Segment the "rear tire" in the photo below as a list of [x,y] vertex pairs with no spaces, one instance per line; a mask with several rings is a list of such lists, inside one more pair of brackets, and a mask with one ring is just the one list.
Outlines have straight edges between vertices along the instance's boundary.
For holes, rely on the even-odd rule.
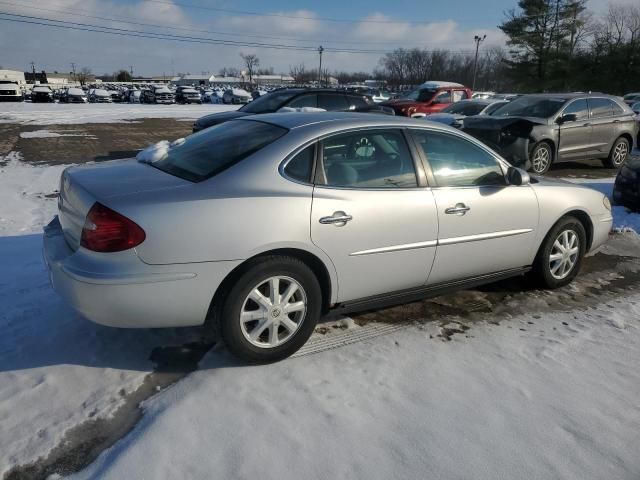
[[627,139],[623,137],[619,137],[614,143],[608,157],[603,162],[605,167],[617,169],[621,167],[624,163],[628,157],[630,150],[629,143]]
[[322,293],[318,280],[310,268],[297,258],[285,256],[271,256],[262,258],[241,275],[225,296],[220,322],[221,335],[232,354],[248,363],[265,363],[274,362],[288,357],[294,353],[305,343],[312,333],[321,315]]
[[547,173],[553,161],[553,152],[551,146],[545,142],[541,142],[535,146],[530,155],[530,166],[529,171],[537,175],[542,175]]
[[533,266],[532,275],[537,284],[543,288],[554,289],[562,287],[568,284],[576,277],[580,270],[583,258],[586,252],[586,234],[584,226],[576,217],[568,216],[559,220],[548,233],[537,255]]

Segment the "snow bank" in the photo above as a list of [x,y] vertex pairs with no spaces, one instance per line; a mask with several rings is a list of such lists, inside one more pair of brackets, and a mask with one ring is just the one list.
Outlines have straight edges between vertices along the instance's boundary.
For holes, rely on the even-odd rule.
[[194,105],[147,105],[120,103],[111,104],[93,103],[85,104],[39,103],[22,102],[18,103],[4,103],[0,115],[0,123],[28,123],[38,125],[69,124],[102,123],[116,123],[143,118],[189,118],[194,119],[208,114],[238,109],[239,105],[224,105],[216,104]]
[[84,133],[67,133],[71,131],[64,131],[64,133],[59,133],[51,131],[45,129],[43,130],[29,131],[20,133],[20,138],[45,138],[68,137],[85,137],[94,139],[98,138],[93,135],[88,134]]

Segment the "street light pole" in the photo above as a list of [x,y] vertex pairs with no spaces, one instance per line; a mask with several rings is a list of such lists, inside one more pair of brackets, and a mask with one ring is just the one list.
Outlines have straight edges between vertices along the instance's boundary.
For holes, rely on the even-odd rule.
[[473,37],[476,44],[476,47],[474,63],[473,78],[472,87],[472,91],[475,91],[475,87],[477,70],[478,52],[480,43],[484,41],[486,38],[486,34],[481,37],[477,35]]
[[318,49],[319,55],[319,66],[318,81],[318,85],[322,87],[322,56],[324,49],[321,45]]

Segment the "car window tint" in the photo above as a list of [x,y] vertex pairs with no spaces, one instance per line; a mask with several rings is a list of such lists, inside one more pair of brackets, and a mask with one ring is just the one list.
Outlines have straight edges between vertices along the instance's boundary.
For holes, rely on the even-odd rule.
[[447,90],[440,93],[434,98],[434,101],[436,101],[439,103],[451,103],[451,95],[450,91]]
[[409,188],[418,186],[413,160],[401,130],[370,130],[337,135],[322,141],[322,167],[324,176],[323,183],[329,186],[368,188]]
[[346,95],[346,99],[348,104],[347,108],[355,107],[356,108],[366,107],[368,104],[364,97],[362,96],[350,95]]
[[303,95],[292,100],[287,106],[293,108],[312,107],[317,108],[317,97],[314,93],[314,95]]
[[303,182],[310,182],[315,152],[315,144],[307,147],[294,156],[286,165],[284,169],[284,172],[289,178]]
[[348,106],[347,102],[344,96],[340,94],[318,94],[318,107],[324,109],[328,111],[332,111],[347,110]]
[[586,99],[579,99],[570,103],[563,111],[563,115],[570,114],[576,114],[576,120],[578,121],[587,119],[589,116],[589,112],[587,103]]
[[466,140],[456,136],[438,132],[421,130],[412,130],[412,134],[418,145],[424,153],[434,175],[437,186],[444,187],[480,186],[505,185],[506,181],[501,167],[497,160],[486,151]]
[[603,98],[593,98],[588,100],[589,105],[591,110],[591,118],[601,118],[608,117],[612,116],[612,105],[610,100]]

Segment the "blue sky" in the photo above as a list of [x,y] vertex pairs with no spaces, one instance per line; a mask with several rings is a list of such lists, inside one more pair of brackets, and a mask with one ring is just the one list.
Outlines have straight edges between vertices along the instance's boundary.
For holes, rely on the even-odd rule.
[[[504,37],[496,26],[503,20],[505,11],[516,6],[518,0],[407,0],[352,2],[333,0],[270,1],[242,0],[39,0],[0,0],[0,12],[108,26],[113,28],[223,39],[239,42],[274,43],[313,48],[321,44],[325,47],[324,65],[331,70],[374,70],[383,52],[399,47],[415,47],[468,51],[474,48],[473,35],[488,35],[483,48],[504,44]],[[263,67],[272,67],[279,72],[288,73],[290,66],[303,64],[314,69],[318,63],[316,51],[268,49],[256,46],[229,46],[146,39],[52,28],[21,23],[0,22],[0,42],[3,46],[0,63],[5,68],[26,69],[32,60],[38,69],[69,71],[72,61],[79,67],[86,66],[99,74],[133,66],[135,74],[157,74],[217,72],[223,67],[241,67],[240,52],[258,54]],[[604,11],[609,0],[589,0],[595,13]],[[249,15],[227,11],[214,11],[209,8],[256,12],[262,15]],[[369,53],[338,52],[341,49],[369,50]],[[352,22],[331,22],[327,18],[348,19]],[[633,0],[613,0],[617,3],[625,3]]]

